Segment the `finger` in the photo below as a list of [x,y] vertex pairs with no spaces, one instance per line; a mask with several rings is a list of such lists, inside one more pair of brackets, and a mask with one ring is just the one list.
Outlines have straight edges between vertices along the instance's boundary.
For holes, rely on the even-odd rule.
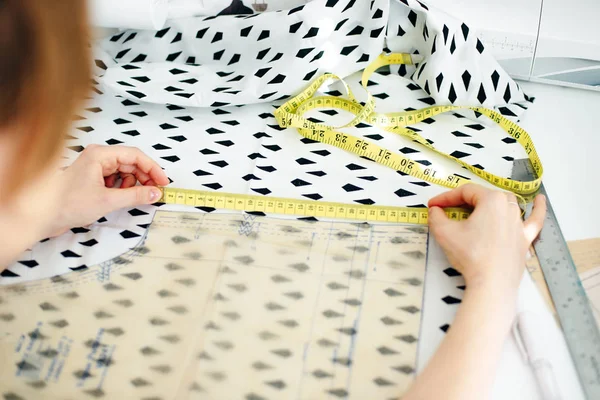
[[144,185],[146,185],[146,181],[147,182],[152,180],[148,174],[138,168],[137,166],[133,165],[121,164],[117,166],[117,171],[121,173],[121,175],[126,174],[132,174],[138,181]]
[[157,202],[160,198],[162,194],[158,188],[150,186],[133,186],[133,187],[122,189],[108,189],[107,197],[108,207],[109,208],[108,212],[125,207],[132,207],[145,204],[151,204]]
[[136,185],[137,181],[136,177],[132,174],[121,174],[122,181],[120,187],[121,188],[128,188],[132,187]]
[[524,233],[525,237],[529,244],[533,242],[540,232],[543,226],[546,214],[547,208],[546,199],[544,195],[539,195],[535,197],[533,209],[531,214],[524,223]]
[[428,223],[431,230],[435,238],[442,243],[444,234],[450,226],[456,223],[456,222],[449,219],[444,211],[440,207],[434,206],[429,208]]
[[117,174],[115,173],[116,174],[112,174],[107,177],[104,178],[105,184],[105,186],[109,188],[113,188],[117,179]]
[[492,191],[490,190],[478,185],[469,183],[447,192],[441,194],[430,199],[428,203],[428,207],[443,207],[441,208],[459,206],[467,204],[467,205],[476,206],[479,201],[487,194]]
[[[141,171],[149,176],[153,180],[160,185],[167,185],[169,182],[167,176],[157,163],[137,148],[122,146],[102,146],[94,149],[102,165],[104,174],[107,175],[116,172],[120,165],[125,165],[134,166]],[[133,172],[126,170],[122,172]]]

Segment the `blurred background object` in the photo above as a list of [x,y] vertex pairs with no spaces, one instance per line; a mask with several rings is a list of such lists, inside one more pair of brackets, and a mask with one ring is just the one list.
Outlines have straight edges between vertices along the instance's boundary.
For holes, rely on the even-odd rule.
[[597,20],[600,15],[600,3],[596,0],[574,0],[567,2],[559,0],[505,0],[500,2],[495,0],[428,0],[427,3],[465,21],[468,26],[476,28],[486,48],[492,52],[506,71],[516,79],[555,84],[596,90],[600,90],[600,25]]

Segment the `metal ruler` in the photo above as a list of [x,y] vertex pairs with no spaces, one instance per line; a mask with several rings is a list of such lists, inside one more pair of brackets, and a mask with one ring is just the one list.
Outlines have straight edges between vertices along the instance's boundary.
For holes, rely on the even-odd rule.
[[[588,299],[579,277],[574,263],[545,190],[543,183],[540,188],[540,193],[545,195],[547,200],[547,212],[543,227],[538,238],[533,245],[562,327],[565,338],[587,399],[592,400],[600,400],[600,332],[597,325]],[[514,161],[512,178],[520,180],[534,177],[530,162],[527,158]],[[530,204],[526,216],[532,211]]]

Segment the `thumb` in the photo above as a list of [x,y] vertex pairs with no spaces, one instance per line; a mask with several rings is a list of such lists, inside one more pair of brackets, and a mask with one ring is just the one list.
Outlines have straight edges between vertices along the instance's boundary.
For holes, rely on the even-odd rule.
[[449,219],[444,211],[439,207],[434,206],[429,208],[428,223],[431,230],[436,239],[439,239],[441,233],[445,228],[449,226],[454,222]]
[[157,202],[161,198],[162,193],[158,188],[151,186],[135,186],[128,188],[122,188],[108,189],[109,193],[109,201],[111,208],[116,209],[127,207],[131,207],[139,205],[150,204]]

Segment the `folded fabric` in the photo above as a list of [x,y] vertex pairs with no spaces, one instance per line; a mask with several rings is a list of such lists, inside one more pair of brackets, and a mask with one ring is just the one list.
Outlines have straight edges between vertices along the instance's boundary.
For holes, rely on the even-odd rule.
[[251,14],[268,11],[284,10],[308,3],[311,0],[170,0],[169,7],[169,19],[197,16],[228,15]]
[[468,26],[440,11],[428,7],[418,1],[394,0],[354,1],[315,0],[287,11],[266,12],[248,16],[195,17],[172,20],[160,31],[126,31],[102,41],[100,46],[111,60],[101,60],[105,65],[114,64],[100,72],[100,80],[108,90],[134,100],[184,106],[209,107],[270,102],[296,94],[314,78],[328,71],[343,78],[362,69],[383,51],[406,52],[420,56],[416,67],[401,67],[393,71],[410,78],[439,104],[482,105],[489,107],[525,101],[525,97],[518,86],[499,65]]

